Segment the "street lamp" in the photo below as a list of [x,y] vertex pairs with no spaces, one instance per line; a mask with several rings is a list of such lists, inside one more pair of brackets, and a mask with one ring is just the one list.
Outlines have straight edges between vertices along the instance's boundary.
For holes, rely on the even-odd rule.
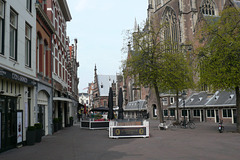
[[182,94],[183,104],[183,109],[184,119],[183,124],[185,129],[186,128],[186,124],[185,115],[186,115],[185,108],[185,100],[187,96],[186,92],[184,90]]

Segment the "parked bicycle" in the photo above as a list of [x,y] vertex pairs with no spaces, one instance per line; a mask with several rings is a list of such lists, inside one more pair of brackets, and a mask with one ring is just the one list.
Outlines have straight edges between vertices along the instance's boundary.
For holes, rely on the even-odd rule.
[[196,127],[194,122],[193,121],[189,121],[184,123],[184,121],[181,121],[180,124],[181,128],[187,128],[194,129]]

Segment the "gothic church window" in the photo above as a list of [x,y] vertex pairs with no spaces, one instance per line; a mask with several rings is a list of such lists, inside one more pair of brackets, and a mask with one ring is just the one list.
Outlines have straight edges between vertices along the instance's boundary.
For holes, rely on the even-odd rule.
[[215,2],[214,4],[213,0],[204,0],[202,1],[201,10],[202,14],[212,16],[216,14],[215,9]]
[[177,19],[175,11],[171,8],[170,7],[166,7],[166,8],[163,15],[163,22],[166,23],[167,26],[164,32],[164,39],[168,40],[172,43],[176,43],[177,45],[178,41],[178,34],[177,23]]

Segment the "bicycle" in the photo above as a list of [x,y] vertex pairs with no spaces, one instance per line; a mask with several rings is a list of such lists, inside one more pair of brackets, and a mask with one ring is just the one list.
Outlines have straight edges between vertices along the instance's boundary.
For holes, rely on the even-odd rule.
[[194,129],[196,127],[194,122],[192,121],[185,122],[185,125],[183,120],[182,122],[181,120],[180,124],[181,128],[187,128]]

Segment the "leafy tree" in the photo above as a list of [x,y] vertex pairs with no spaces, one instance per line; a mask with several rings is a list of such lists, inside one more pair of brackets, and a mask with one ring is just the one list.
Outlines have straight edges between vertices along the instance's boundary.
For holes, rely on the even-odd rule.
[[235,90],[236,94],[237,120],[237,131],[240,132],[240,95],[239,91],[240,81],[240,28],[240,13],[238,9],[230,7],[223,10],[220,17],[216,18],[212,17],[207,17],[202,28],[199,32],[201,36],[200,42],[204,44],[200,49],[199,55],[200,83],[206,84],[210,86],[215,90],[219,89],[222,90]]
[[168,26],[167,24],[161,24],[156,21],[151,22],[146,24],[142,30],[139,29],[138,31],[131,34],[132,38],[133,48],[134,51],[130,54],[127,60],[125,74],[131,77],[135,77],[136,84],[146,86],[148,86],[154,90],[157,102],[158,116],[161,124],[163,121],[163,111],[160,100],[159,92],[162,91],[175,90],[178,96],[178,92],[188,87],[192,82],[188,65],[186,59],[183,54],[179,48],[178,43],[173,42],[165,37],[164,38],[164,33]]

